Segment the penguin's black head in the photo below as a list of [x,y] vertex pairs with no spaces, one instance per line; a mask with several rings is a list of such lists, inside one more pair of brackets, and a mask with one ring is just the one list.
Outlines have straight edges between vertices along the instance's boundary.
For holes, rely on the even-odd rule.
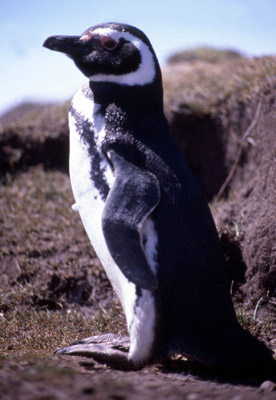
[[86,76],[93,82],[110,82],[128,86],[139,85],[143,86],[152,83],[153,81],[161,79],[160,70],[156,56],[150,42],[143,32],[134,27],[128,25],[115,23],[107,23],[88,28],[81,36],[54,36],[50,37],[44,42],[43,46],[49,49],[65,53],[72,58],[77,66],[82,72]]

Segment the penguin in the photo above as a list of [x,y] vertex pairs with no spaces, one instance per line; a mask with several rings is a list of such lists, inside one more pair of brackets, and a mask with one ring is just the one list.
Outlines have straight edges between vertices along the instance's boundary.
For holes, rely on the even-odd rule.
[[78,212],[93,247],[121,303],[125,315],[129,338],[108,334],[90,337],[56,350],[56,354],[88,355],[100,360],[109,361],[135,369],[166,359],[174,354],[179,354],[209,368],[240,376],[276,377],[276,363],[269,349],[240,326],[237,320],[231,299],[224,258],[220,247],[218,234],[209,208],[204,196],[189,167],[180,153],[173,139],[163,108],[163,92],[161,70],[155,53],[149,40],[141,30],[129,25],[117,23],[105,23],[88,28],[79,36],[51,36],[42,44],[48,49],[64,53],[72,59],[77,67],[88,79],[87,84],[81,87],[74,96],[69,110],[70,146],[69,168],[71,184]]

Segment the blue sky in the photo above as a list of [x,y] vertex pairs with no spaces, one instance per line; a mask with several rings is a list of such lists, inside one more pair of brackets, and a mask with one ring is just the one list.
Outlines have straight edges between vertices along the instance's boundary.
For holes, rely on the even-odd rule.
[[230,48],[239,50],[247,55],[276,54],[276,0],[137,0],[23,0],[0,0],[0,31],[1,35],[0,54],[0,114],[10,107],[23,101],[62,101],[70,98],[85,79],[70,60],[63,55],[42,48],[43,41],[49,36],[56,34],[79,34],[90,26],[103,22],[113,21],[129,23],[143,30],[151,40],[161,64],[165,64],[166,58],[176,50],[204,45],[220,48]]

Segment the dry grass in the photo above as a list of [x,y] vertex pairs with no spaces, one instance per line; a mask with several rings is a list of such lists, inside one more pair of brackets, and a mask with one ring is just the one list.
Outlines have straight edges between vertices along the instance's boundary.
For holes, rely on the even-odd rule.
[[[52,351],[55,347],[69,344],[76,339],[104,332],[111,331],[119,333],[124,331],[125,323],[117,301],[84,231],[78,213],[71,211],[73,200],[68,175],[55,171],[44,171],[42,167],[37,167],[11,178],[9,184],[0,186],[0,220],[1,230],[0,267],[1,271],[0,284],[0,350],[5,351]],[[70,279],[77,283],[79,279],[89,285],[91,292],[83,308],[70,297]],[[53,276],[60,281],[63,290],[57,291],[52,288]]]
[[7,123],[5,116],[0,122],[0,135],[10,134],[10,132],[20,131],[22,135],[26,135],[30,137],[39,138],[41,142],[50,137],[55,139],[63,130],[68,131],[68,120],[67,115],[69,107],[69,101],[58,105],[48,105],[44,106],[27,108],[25,112],[21,112],[20,107],[9,113],[7,120]]
[[189,63],[181,63],[164,68],[163,74],[165,97],[165,107],[168,113],[173,110],[181,111],[181,107],[188,107],[192,112],[199,113],[211,113],[223,112],[224,108],[222,103],[225,103],[233,96],[236,102],[241,102],[259,92],[261,87],[268,91],[276,79],[276,57],[264,57],[257,59],[252,59],[242,58],[235,61],[216,64],[209,64],[200,61],[196,61]]
[[[68,175],[55,171],[46,172],[40,167],[36,167],[11,179],[9,184],[0,186],[0,212],[1,234],[0,265],[6,262],[6,269],[2,270],[0,292],[0,348],[2,352],[16,353],[21,352],[52,352],[54,348],[67,345],[77,339],[105,332],[113,332],[125,334],[125,320],[117,300],[113,295],[108,283],[84,231],[78,214],[70,210],[73,200]],[[62,279],[86,275],[87,279],[94,286],[86,306],[68,302],[66,292],[56,295],[49,290],[49,284],[54,273]],[[239,309],[237,313],[241,324],[255,335],[266,339],[267,344],[275,349],[276,344],[273,340],[274,326],[272,319],[264,321],[253,321],[253,317]],[[50,298],[54,305],[54,309],[49,309]]]
[[38,352],[51,353],[55,348],[68,345],[74,341],[80,339],[90,336],[112,331],[118,333],[122,333],[122,324],[120,320],[119,310],[115,308],[109,312],[98,311],[93,314],[88,316],[76,309],[72,310],[68,309],[57,312],[47,310],[23,309],[0,314],[0,352],[33,353]]

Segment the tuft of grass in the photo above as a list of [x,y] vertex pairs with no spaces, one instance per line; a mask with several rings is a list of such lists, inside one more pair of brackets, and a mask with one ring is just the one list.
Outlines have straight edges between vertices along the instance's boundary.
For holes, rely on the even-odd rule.
[[273,350],[276,356],[276,321],[274,316],[269,316],[271,317],[265,319],[261,318],[257,318],[254,314],[248,312],[241,308],[236,310],[237,320],[243,328],[247,330],[262,341],[263,341]]

